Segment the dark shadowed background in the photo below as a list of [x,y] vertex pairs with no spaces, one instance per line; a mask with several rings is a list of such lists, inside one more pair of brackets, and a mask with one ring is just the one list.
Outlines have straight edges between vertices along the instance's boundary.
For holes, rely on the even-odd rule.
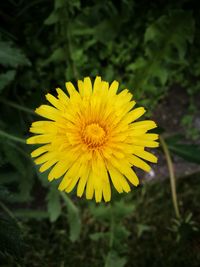
[[[178,1],[95,0],[90,1],[72,0],[8,0],[0,2],[0,174],[0,266],[61,267],[75,266],[84,267],[147,267],[199,266],[200,258],[200,192],[199,188],[200,160],[200,16],[199,1],[182,0]],[[36,118],[33,110],[45,101],[45,95],[48,91],[55,95],[54,89],[59,86],[64,89],[64,82],[69,81],[75,82],[86,76],[94,77],[99,74],[105,80],[111,82],[115,79],[120,82],[120,89],[127,88],[132,92],[138,104],[146,107],[148,111],[146,117],[154,119],[158,124],[158,130],[172,161],[172,170],[176,177],[177,196],[180,218],[175,212],[172,199],[166,151],[163,153],[163,145],[155,152],[159,159],[158,164],[153,165],[150,173],[136,171],[142,179],[142,186],[133,189],[131,193],[118,195],[113,192],[113,199],[111,203],[97,205],[92,202],[77,198],[74,191],[69,196],[59,193],[56,182],[48,183],[46,173],[41,175],[29,156],[31,149],[25,143],[31,122]]]

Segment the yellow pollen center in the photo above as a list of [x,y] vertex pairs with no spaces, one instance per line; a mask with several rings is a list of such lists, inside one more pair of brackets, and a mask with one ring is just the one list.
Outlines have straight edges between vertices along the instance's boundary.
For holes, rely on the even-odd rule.
[[83,132],[83,138],[85,142],[86,143],[90,146],[97,146],[101,145],[104,141],[104,140],[106,133],[104,129],[97,123],[93,123],[91,124],[86,126]]

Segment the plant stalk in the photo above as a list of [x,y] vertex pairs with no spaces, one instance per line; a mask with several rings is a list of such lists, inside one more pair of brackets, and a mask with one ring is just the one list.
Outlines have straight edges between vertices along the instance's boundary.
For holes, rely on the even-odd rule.
[[9,134],[1,130],[0,131],[0,136],[13,141],[20,143],[26,144],[26,143],[25,139],[23,139],[19,137],[14,136],[14,135]]
[[30,109],[19,104],[15,103],[14,102],[2,99],[0,99],[0,102],[6,104],[4,105],[9,105],[9,106],[19,110],[23,111],[32,115],[36,115],[37,114],[33,111],[35,110]]
[[164,152],[166,159],[168,167],[170,180],[171,188],[172,199],[175,213],[177,218],[180,218],[180,213],[178,205],[177,197],[176,186],[175,172],[174,171],[173,164],[169,150],[165,141],[163,137],[161,135],[160,137],[160,142]]
[[5,212],[7,213],[9,217],[13,219],[18,226],[20,228],[21,228],[21,224],[17,219],[9,208],[7,208],[7,206],[3,203],[0,201],[0,206],[4,211]]

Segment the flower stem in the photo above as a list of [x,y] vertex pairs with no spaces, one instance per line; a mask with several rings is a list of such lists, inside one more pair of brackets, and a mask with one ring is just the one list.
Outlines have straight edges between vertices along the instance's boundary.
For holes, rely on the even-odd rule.
[[111,205],[111,212],[110,216],[111,214],[110,219],[110,235],[109,246],[111,250],[113,248],[114,238],[114,217],[112,208],[113,208]]
[[21,228],[21,224],[17,219],[9,208],[7,208],[7,206],[3,203],[0,201],[0,206],[4,211],[5,212],[7,213],[9,217],[13,219],[18,226],[20,228]]
[[0,98],[0,102],[6,104],[4,105],[9,105],[9,106],[19,110],[23,111],[32,115],[36,115],[36,114],[33,110],[23,106],[19,104],[15,103],[11,101],[5,100]]
[[19,137],[14,136],[14,135],[9,134],[1,130],[0,131],[0,136],[13,141],[21,143],[26,144],[26,143],[25,139],[23,139]]
[[160,137],[160,142],[164,152],[166,159],[168,167],[170,179],[171,189],[172,199],[175,213],[177,218],[180,218],[180,214],[178,204],[177,198],[176,185],[175,173],[174,172],[173,164],[169,150],[165,141],[163,137],[161,135]]

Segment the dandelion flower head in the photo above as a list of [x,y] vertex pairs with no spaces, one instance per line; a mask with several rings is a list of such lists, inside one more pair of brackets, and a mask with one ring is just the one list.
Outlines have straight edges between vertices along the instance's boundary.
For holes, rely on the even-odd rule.
[[151,153],[145,150],[146,146],[152,148],[158,146],[158,135],[153,133],[146,133],[150,130],[156,127],[156,123],[151,120],[136,121],[145,113],[145,109],[141,107],[134,108],[136,103],[132,98],[132,94],[126,89],[118,93],[118,82],[114,81],[110,84],[97,76],[92,86],[91,78],[87,77],[82,81],[78,80],[78,89],[77,91],[71,82],[66,83],[67,93],[57,87],[57,97],[47,93],[46,98],[51,105],[42,105],[36,109],[36,113],[46,119],[33,122],[29,131],[35,135],[27,139],[27,144],[37,144],[41,145],[30,154],[35,160],[36,164],[41,165],[39,170],[43,172],[50,168],[48,176],[49,181],[63,177],[58,189],[62,191],[71,192],[76,186],[77,196],[81,197],[85,193],[86,199],[92,199],[95,197],[96,202],[100,202],[103,198],[106,202],[111,200],[111,183],[119,193],[131,191],[131,186],[138,186],[139,180],[132,167],[137,167],[149,172],[151,168],[144,160],[154,163],[157,163],[157,158]]

